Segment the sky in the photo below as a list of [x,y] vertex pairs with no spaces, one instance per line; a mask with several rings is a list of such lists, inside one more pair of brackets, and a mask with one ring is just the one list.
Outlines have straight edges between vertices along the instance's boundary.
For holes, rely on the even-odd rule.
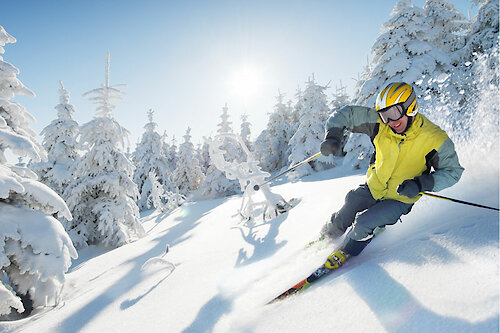
[[[203,143],[203,137],[215,135],[223,106],[227,103],[233,128],[238,133],[243,113],[249,115],[253,139],[264,129],[279,91],[295,103],[295,92],[313,75],[320,85],[329,85],[328,99],[341,83],[352,94],[356,79],[370,56],[370,49],[396,2],[392,0],[366,1],[284,1],[167,1],[155,0],[133,1],[71,1],[1,0],[0,25],[17,39],[17,43],[5,45],[4,60],[16,66],[20,71],[18,78],[36,94],[35,98],[20,96],[13,99],[23,105],[38,121],[31,127],[38,133],[58,116],[54,108],[59,102],[59,79],[71,94],[71,103],[76,107],[75,120],[81,124],[90,121],[95,115],[95,106],[81,94],[104,84],[106,52],[111,53],[110,84],[126,84],[124,99],[118,102],[113,116],[130,132],[130,142],[132,151],[144,130],[148,109],[153,109],[158,132],[166,132],[169,141],[175,136],[179,145],[188,126],[192,129],[192,143]],[[469,0],[450,1],[464,14],[474,9]],[[422,7],[425,1],[419,0],[412,3]]]

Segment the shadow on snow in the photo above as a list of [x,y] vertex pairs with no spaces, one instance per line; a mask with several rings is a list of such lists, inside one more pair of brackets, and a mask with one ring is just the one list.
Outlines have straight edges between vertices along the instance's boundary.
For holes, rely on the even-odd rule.
[[[219,205],[223,204],[225,200],[210,201],[202,202],[193,207],[195,205],[186,205],[179,208],[184,210],[182,217],[176,219],[183,221],[171,227],[154,239],[150,241],[152,243],[157,242],[155,246],[146,252],[123,263],[124,264],[132,264],[131,269],[105,291],[70,316],[64,319],[58,329],[59,332],[74,332],[82,330],[92,319],[98,316],[102,311],[143,281],[144,277],[141,271],[141,267],[145,261],[155,256],[161,256],[164,252],[167,244],[173,245],[178,244],[187,239],[186,234],[198,225],[200,218]],[[126,309],[140,301],[166,279],[166,276],[143,294],[135,298],[124,301],[121,305],[122,310]]]

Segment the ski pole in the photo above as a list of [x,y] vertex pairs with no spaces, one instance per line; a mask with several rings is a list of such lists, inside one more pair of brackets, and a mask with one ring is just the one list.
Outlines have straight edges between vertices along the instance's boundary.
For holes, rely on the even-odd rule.
[[477,207],[489,209],[499,211],[499,208],[496,208],[482,205],[474,203],[464,201],[447,197],[442,196],[427,192],[421,192],[420,194],[428,196],[446,200],[458,203],[469,205]]
[[288,169],[281,173],[275,176],[270,179],[259,185],[255,185],[254,188],[255,191],[258,191],[262,185],[264,185],[272,181],[289,172],[304,164],[309,162],[314,159],[322,155],[321,152],[318,153],[292,166]]

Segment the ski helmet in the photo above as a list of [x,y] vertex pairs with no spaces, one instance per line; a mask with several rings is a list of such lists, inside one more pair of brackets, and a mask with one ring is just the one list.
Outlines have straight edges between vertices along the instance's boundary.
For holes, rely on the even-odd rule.
[[417,113],[417,106],[416,95],[414,90],[412,86],[406,83],[402,82],[395,82],[387,85],[378,95],[376,101],[376,110],[381,111],[395,105],[401,105],[407,116],[415,116]]

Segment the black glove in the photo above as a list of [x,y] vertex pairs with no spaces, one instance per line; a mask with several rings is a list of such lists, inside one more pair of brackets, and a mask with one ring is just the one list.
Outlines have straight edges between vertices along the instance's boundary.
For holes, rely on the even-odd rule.
[[399,195],[403,195],[409,198],[413,198],[417,196],[420,192],[427,191],[431,191],[434,186],[434,180],[431,174],[420,176],[410,180],[406,180],[398,186],[397,191]]
[[327,156],[331,154],[335,156],[339,148],[339,143],[336,139],[332,138],[325,138],[325,140],[321,143],[320,150],[322,154],[322,155]]

